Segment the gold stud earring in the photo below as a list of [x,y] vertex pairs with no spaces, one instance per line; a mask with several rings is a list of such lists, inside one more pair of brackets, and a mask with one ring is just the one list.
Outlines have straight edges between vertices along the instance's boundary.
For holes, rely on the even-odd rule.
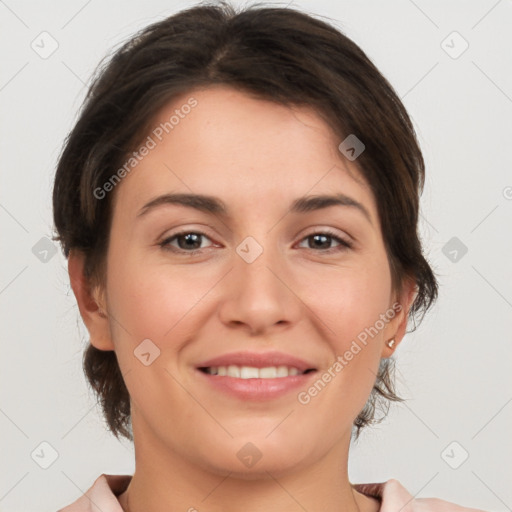
[[393,348],[393,347],[395,343],[395,339],[393,338],[386,342],[386,343],[389,348]]

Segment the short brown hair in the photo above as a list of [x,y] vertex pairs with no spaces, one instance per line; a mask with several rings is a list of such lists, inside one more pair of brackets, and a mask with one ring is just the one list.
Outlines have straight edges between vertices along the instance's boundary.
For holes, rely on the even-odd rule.
[[[329,125],[341,141],[350,134],[355,134],[366,146],[356,161],[375,197],[395,292],[400,291],[406,277],[415,279],[418,293],[409,312],[410,317],[425,312],[437,298],[438,286],[433,272],[423,255],[418,232],[419,197],[424,185],[424,162],[410,118],[395,91],[359,47],[331,24],[294,9],[270,7],[256,4],[239,11],[226,2],[200,4],[146,27],[118,49],[105,64],[98,67],[76,123],[66,140],[57,166],[53,194],[54,223],[65,257],[73,248],[84,252],[85,274],[92,285],[104,285],[105,271],[114,192],[100,201],[93,192],[107,182],[147,133],[152,119],[164,105],[174,97],[198,87],[224,84],[257,97],[282,104],[312,107]],[[83,358],[84,371],[101,404],[105,418],[112,433],[133,440],[130,412],[130,398],[114,352],[98,350],[89,343]],[[395,393],[392,375],[394,359],[382,359],[374,386],[367,403],[354,422],[357,438],[362,427],[377,422],[375,410],[389,406],[389,400],[402,401]]]

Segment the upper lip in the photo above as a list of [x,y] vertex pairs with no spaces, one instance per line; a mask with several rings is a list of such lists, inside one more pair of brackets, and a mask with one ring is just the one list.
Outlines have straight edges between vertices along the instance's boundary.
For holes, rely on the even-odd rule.
[[247,366],[259,368],[277,366],[281,366],[294,367],[303,372],[309,369],[315,369],[314,365],[298,357],[288,354],[274,351],[261,353],[244,351],[245,352],[234,352],[218,356],[207,360],[197,365],[197,368],[215,367],[232,365],[241,366]]

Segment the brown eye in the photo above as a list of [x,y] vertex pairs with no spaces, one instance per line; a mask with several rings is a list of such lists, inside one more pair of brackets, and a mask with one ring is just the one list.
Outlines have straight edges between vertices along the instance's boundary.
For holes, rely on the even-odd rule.
[[[317,249],[321,251],[329,252],[336,251],[342,251],[348,249],[352,247],[351,243],[338,236],[334,233],[329,231],[324,231],[307,235],[303,240],[307,241],[309,246],[308,248]],[[338,243],[338,247],[330,247],[333,240]]]
[[[159,244],[163,249],[180,252],[180,251],[185,252],[193,253],[205,248],[200,246],[203,238],[209,239],[204,233],[198,232],[192,232],[186,231],[184,232],[177,233],[159,243]],[[177,242],[177,247],[170,244],[175,241]]]

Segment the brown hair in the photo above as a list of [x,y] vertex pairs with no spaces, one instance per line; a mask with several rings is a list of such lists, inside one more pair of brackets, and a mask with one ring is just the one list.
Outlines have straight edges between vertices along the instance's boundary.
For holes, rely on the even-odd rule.
[[[200,4],[146,27],[118,49],[107,62],[98,67],[76,123],[66,140],[57,166],[53,194],[54,223],[65,257],[74,249],[85,253],[85,274],[92,286],[104,284],[106,262],[114,192],[99,200],[93,192],[106,183],[148,132],[150,123],[161,107],[174,97],[198,87],[225,84],[257,97],[282,104],[312,107],[329,125],[341,141],[350,134],[355,134],[366,146],[356,163],[375,196],[395,292],[400,291],[405,279],[410,276],[415,280],[418,293],[409,312],[409,318],[425,312],[437,298],[438,286],[433,272],[423,255],[418,232],[419,196],[424,184],[424,162],[411,121],[397,94],[361,49],[332,25],[295,9],[268,7],[256,4],[239,11],[226,2]],[[109,428],[117,438],[121,435],[132,441],[129,395],[119,368],[115,352],[98,350],[89,343],[83,358],[84,371],[101,404]],[[381,421],[375,417],[377,409],[389,407],[389,400],[402,401],[395,393],[392,375],[394,359],[382,359],[374,386],[366,405],[355,420],[356,439],[364,426]]]

